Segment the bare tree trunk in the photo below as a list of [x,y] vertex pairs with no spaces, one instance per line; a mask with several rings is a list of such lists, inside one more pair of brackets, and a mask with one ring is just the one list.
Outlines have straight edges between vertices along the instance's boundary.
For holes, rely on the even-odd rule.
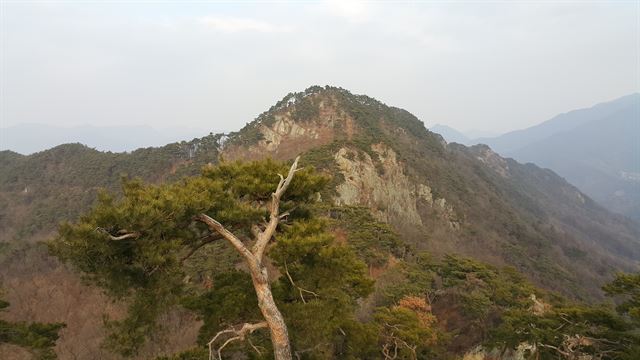
[[258,305],[264,318],[268,325],[272,342],[275,360],[292,360],[292,355],[289,340],[288,331],[282,315],[277,307],[273,298],[270,284],[268,280],[267,270],[264,266],[260,265],[258,274],[252,273],[253,284],[258,298]]
[[[298,170],[297,165],[299,160],[299,156],[293,163],[286,178],[280,174],[280,180],[272,197],[269,207],[270,213],[269,221],[262,230],[257,224],[251,228],[256,240],[252,250],[249,250],[241,240],[217,221],[205,214],[196,215],[196,220],[205,223],[212,231],[217,233],[227,240],[238,252],[244,259],[249,268],[258,301],[258,305],[269,329],[272,342],[275,360],[292,360],[292,355],[287,328],[282,315],[277,307],[273,298],[267,270],[263,263],[267,246],[274,234],[279,223],[288,213],[281,214],[279,210],[280,200]],[[239,335],[226,342],[236,339],[242,339],[244,335]],[[228,330],[222,332],[230,332],[238,333],[237,331]],[[220,332],[209,344],[215,341]]]

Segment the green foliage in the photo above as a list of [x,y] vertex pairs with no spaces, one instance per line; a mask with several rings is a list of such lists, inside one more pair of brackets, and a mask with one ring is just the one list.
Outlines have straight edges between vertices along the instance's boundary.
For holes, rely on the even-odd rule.
[[317,220],[295,222],[286,228],[271,251],[270,256],[283,274],[273,288],[291,333],[293,348],[299,350],[310,349],[306,353],[314,358],[332,358],[339,350],[334,343],[337,338],[339,342],[350,341],[347,339],[355,334],[343,332],[341,328],[349,325],[353,327],[355,320],[353,314],[357,305],[356,300],[367,296],[372,290],[372,281],[367,277],[365,265],[348,246],[339,244],[334,239],[327,231],[325,221]]
[[514,309],[507,312],[503,315],[501,324],[492,331],[490,345],[514,348],[520,343],[525,342],[537,345],[540,359],[555,359],[563,353],[571,353],[575,356],[582,355],[593,355],[603,359],[611,359],[632,358],[633,353],[629,352],[634,344],[638,344],[639,337],[628,332],[629,326],[610,309],[604,307],[575,304],[568,305],[554,308],[542,314],[536,314],[526,309]]
[[[13,344],[30,350],[34,354],[34,358],[38,360],[49,360],[57,358],[53,349],[59,337],[58,333],[65,325],[61,323],[27,323],[23,322],[13,323],[2,320],[0,320],[0,345],[4,343]],[[9,306],[9,303],[0,298],[0,311]]]
[[344,177],[339,170],[334,158],[334,154],[338,151],[342,144],[338,142],[333,142],[333,143],[315,148],[310,150],[306,153],[304,158],[306,163],[308,163],[318,169],[322,169],[323,173],[330,174],[329,182],[322,192],[320,193],[323,199],[330,199],[337,194],[336,188],[340,183],[344,182]]
[[[337,243],[331,234],[327,232],[326,221],[319,219],[300,219],[284,227],[268,256],[281,275],[273,285],[274,296],[286,321],[294,350],[306,359],[330,359],[350,353],[353,349],[345,348],[344,343],[359,343],[363,341],[361,333],[343,330],[360,327],[353,315],[357,305],[356,300],[366,296],[372,291],[372,281],[366,277],[366,267],[348,246]],[[243,272],[235,271],[214,276],[212,290],[185,299],[183,303],[185,307],[198,313],[204,324],[200,331],[199,342],[203,344],[209,341],[218,331],[239,323],[260,321],[261,316],[256,306],[257,302],[249,276]],[[269,349],[266,333],[257,332],[251,335],[253,344]],[[253,353],[245,344],[237,343],[235,349]],[[264,356],[269,356],[265,351]]]
[[619,273],[614,280],[603,288],[606,293],[610,296],[618,296],[623,297],[623,300],[618,307],[618,310],[623,314],[627,315],[640,325],[640,273],[630,274]]
[[436,319],[431,313],[431,308],[422,297],[410,297],[403,297],[396,306],[378,309],[375,314],[375,322],[379,328],[379,341],[383,352],[393,358],[414,360],[433,357],[435,346],[438,342],[439,335],[436,326]]
[[334,340],[335,346],[335,351],[334,358],[349,360],[372,359],[381,359],[380,349],[378,345],[379,335],[379,327],[373,322],[364,323],[356,321],[347,321],[338,329],[346,335]]
[[439,335],[434,351],[446,345],[453,352],[466,350],[488,339],[488,332],[498,324],[503,313],[511,309],[528,309],[531,304],[529,298],[531,294],[540,293],[524,277],[512,268],[498,268],[467,258],[450,255],[446,255],[440,260],[432,258],[428,253],[420,253],[406,257],[407,260],[397,264],[379,279],[375,302],[391,310],[395,305],[407,298],[427,300],[429,311],[424,313],[438,315],[438,321],[444,321],[441,329],[445,332]]
[[162,356],[155,359],[157,360],[201,360],[208,359],[209,355],[208,351],[204,348],[200,347],[201,348],[196,348],[192,349],[168,356]]
[[[372,281],[366,278],[366,268],[349,247],[337,244],[332,236],[326,230],[326,224],[320,220],[296,222],[286,228],[271,251],[270,257],[278,267],[301,281],[298,285],[308,290],[324,292],[328,298],[344,293],[353,299],[365,296],[371,292]],[[294,298],[298,298],[297,289],[291,288],[292,292],[288,295]],[[284,278],[280,280],[289,286],[291,282]]]
[[[182,264],[184,255],[201,246],[208,231],[193,221],[195,215],[206,212],[239,236],[249,236],[249,226],[267,216],[266,206],[279,178],[277,173],[286,173],[287,167],[271,161],[236,163],[205,168],[201,176],[163,185],[149,185],[137,180],[123,182],[122,199],[103,193],[96,206],[76,224],[66,223],[60,227],[59,236],[50,245],[51,252],[81,270],[87,279],[103,287],[113,296],[130,299],[129,316],[123,320],[106,322],[112,331],[107,343],[114,350],[126,356],[133,355],[148,335],[156,329],[155,318],[168,308],[179,303],[199,314],[204,323],[200,333],[200,344],[205,343],[218,331],[232,324],[260,319],[250,279],[245,273],[233,271],[213,275],[213,287],[206,292],[185,284],[185,268]],[[282,199],[281,211],[290,211],[290,225],[283,227],[270,256],[283,275],[274,286],[274,291],[290,326],[294,345],[299,349],[315,348],[316,343],[329,343],[324,349],[318,348],[312,353],[332,353],[336,351],[331,344],[340,333],[339,329],[355,322],[353,315],[357,299],[366,296],[372,290],[372,282],[366,277],[366,267],[349,247],[336,243],[328,233],[324,221],[308,219],[311,213],[305,204],[328,182],[326,178],[315,174],[310,168],[299,171]],[[121,240],[110,239],[134,233],[133,237]],[[311,334],[315,336],[298,336],[294,334]]]
[[618,274],[615,280],[603,287],[610,296],[622,295],[627,297],[618,308],[620,315],[606,305],[591,305],[568,302],[561,298],[557,298],[553,306],[546,306],[535,311],[530,308],[511,308],[503,314],[500,325],[491,330],[491,336],[488,344],[499,347],[514,348],[523,341],[538,346],[540,359],[566,358],[584,356],[592,356],[599,359],[635,359],[640,349],[640,327],[634,315],[638,298],[638,274]]
[[[101,194],[96,205],[75,224],[65,223],[60,226],[58,237],[50,243],[50,251],[60,259],[70,263],[83,273],[86,279],[102,287],[115,297],[130,299],[129,316],[124,320],[106,323],[113,330],[107,344],[123,355],[132,355],[154,329],[157,316],[168,308],[179,303],[186,289],[185,277],[194,276],[199,270],[183,265],[189,255],[211,241],[208,231],[203,225],[194,222],[194,216],[204,212],[221,222],[231,231],[242,237],[250,235],[250,225],[258,222],[268,214],[266,206],[279,180],[278,174],[286,174],[288,166],[268,160],[260,162],[223,164],[217,167],[206,167],[201,175],[162,185],[150,185],[137,180],[123,182],[122,197],[118,199],[106,193]],[[324,177],[314,174],[312,168],[298,171],[282,201],[281,210],[291,212],[290,221],[309,216],[306,205],[328,180]],[[112,240],[123,234],[135,234],[128,239]]]
[[368,209],[362,207],[346,206],[331,206],[326,209],[322,209],[335,221],[335,226],[339,229],[346,230],[348,243],[367,264],[373,266],[381,266],[385,265],[391,256],[401,257],[406,250],[396,232],[387,224],[375,220]]
[[[490,349],[514,349],[522,343],[536,344],[540,359],[566,358],[566,354],[599,356],[603,359],[633,359],[637,354],[640,339],[638,324],[627,320],[625,316],[632,320],[637,292],[637,274],[621,274],[604,289],[611,295],[622,295],[624,300],[619,307],[620,315],[606,305],[591,305],[569,302],[561,297],[552,295],[535,288],[516,270],[508,267],[500,269],[471,259],[448,255],[440,261],[435,261],[426,254],[420,254],[407,262],[399,264],[394,270],[394,281],[382,290],[386,303],[397,303],[407,298],[430,299],[437,313],[443,314],[444,319],[437,319],[450,322],[446,330],[454,335],[448,349],[468,349],[479,342],[484,344]],[[386,324],[392,314],[408,323],[410,318],[406,311],[400,312],[391,305],[376,311],[377,321],[384,319]],[[404,329],[413,329],[405,322]],[[410,334],[404,334],[405,338],[411,339]]]
[[473,319],[479,320],[484,319],[493,311],[501,307],[517,307],[526,306],[529,295],[539,292],[519,273],[515,269],[507,267],[499,269],[487,264],[468,258],[450,255],[445,255],[441,261],[437,262],[426,253],[420,253],[411,261],[400,264],[397,271],[402,275],[402,280],[396,281],[384,290],[387,300],[396,301],[403,297],[411,295],[415,296],[429,294],[442,294],[455,295],[456,301],[462,306],[462,310]]
[[156,284],[141,288],[136,290],[130,297],[128,312],[128,316],[121,320],[111,320],[106,317],[104,319],[105,327],[109,332],[104,344],[110,349],[124,356],[131,356],[136,354],[138,349],[145,341],[149,335],[159,329],[155,319],[168,308],[178,302],[179,296],[182,289],[177,282],[168,281],[166,284],[160,285]]
[[386,306],[396,303],[406,296],[424,296],[435,290],[434,279],[436,274],[432,271],[433,261],[428,253],[419,253],[412,259],[400,263],[396,266],[388,271],[380,281],[380,283],[388,283],[380,289],[380,298],[377,303]]
[[184,298],[182,302],[184,307],[197,313],[204,323],[199,332],[198,342],[202,345],[206,344],[217,332],[230,326],[243,322],[254,322],[262,317],[257,306],[257,298],[251,282],[250,276],[246,273],[238,271],[229,271],[229,272],[214,275],[212,289],[196,295]]
[[[157,148],[138,149],[130,153],[101,152],[79,144],[66,144],[28,156],[2,157],[3,165],[0,174],[0,204],[7,208],[17,208],[27,212],[16,214],[0,210],[0,223],[8,228],[7,236],[11,235],[17,240],[23,239],[43,231],[51,231],[60,221],[74,219],[91,207],[97,196],[98,189],[103,188],[113,192],[118,190],[119,178],[124,174],[153,182],[189,175],[196,175],[202,165],[218,162],[218,145],[221,135],[209,135],[189,142],[175,143]],[[14,240],[8,237],[1,240]]]
[[471,259],[447,255],[442,262],[433,269],[440,276],[444,287],[458,289],[464,301],[468,303],[465,309],[476,314],[486,314],[488,310],[484,309],[492,304],[503,306],[522,306],[530,295],[539,292],[516,270],[508,267],[501,269]]

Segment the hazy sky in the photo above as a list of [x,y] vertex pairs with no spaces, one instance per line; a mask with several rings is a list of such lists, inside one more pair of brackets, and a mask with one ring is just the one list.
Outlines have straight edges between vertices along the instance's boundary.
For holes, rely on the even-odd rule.
[[302,90],[311,85],[334,85],[374,97],[386,103],[409,110],[430,126],[439,122],[459,129],[512,130],[536,124],[558,113],[640,91],[640,6],[638,1],[598,2],[445,2],[441,1],[410,3],[329,1],[325,2],[234,3],[228,2],[110,1],[1,1],[1,127],[24,123],[116,125],[143,124],[161,127],[183,124],[216,132],[236,130],[290,92]]

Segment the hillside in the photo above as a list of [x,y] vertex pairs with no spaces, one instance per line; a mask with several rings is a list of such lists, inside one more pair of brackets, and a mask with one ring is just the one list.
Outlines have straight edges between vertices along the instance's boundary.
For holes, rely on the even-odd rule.
[[[50,232],[58,221],[74,217],[90,205],[99,187],[116,190],[120,176],[126,174],[155,182],[197,172],[201,164],[218,162],[219,157],[227,160],[270,158],[285,160],[299,154],[309,163],[334,175],[335,192],[326,196],[337,204],[368,206],[377,218],[387,222],[419,247],[442,253],[448,251],[471,254],[498,263],[512,263],[542,282],[548,277],[548,286],[562,289],[581,282],[586,290],[617,265],[632,264],[638,257],[638,229],[632,224],[607,212],[552,172],[502,158],[488,148],[448,145],[437,135],[427,131],[419,120],[406,111],[388,106],[366,96],[354,95],[342,89],[313,87],[302,93],[291,94],[237,133],[233,133],[226,139],[219,135],[159,148],[142,149],[129,154],[103,153],[78,145],[64,145],[27,157],[8,152],[2,152],[3,171],[0,178],[3,210],[3,241]],[[590,253],[588,264],[569,256],[578,253]],[[560,275],[568,284],[560,284],[556,275]]]
[[[593,301],[603,298],[600,288],[618,270],[634,271],[640,258],[640,229],[633,223],[604,209],[552,171],[502,158],[488,147],[448,144],[438,135],[427,130],[422,122],[407,111],[385,105],[374,99],[338,88],[311,87],[303,92],[288,95],[238,132],[126,153],[104,153],[76,144],[64,145],[28,156],[5,151],[0,153],[0,226],[4,229],[0,233],[0,276],[12,303],[27,298],[31,301],[10,314],[16,318],[29,317],[44,321],[58,321],[49,309],[70,307],[72,296],[88,314],[97,314],[105,300],[97,290],[81,286],[77,277],[31,243],[50,237],[59,221],[74,219],[89,208],[101,187],[117,192],[120,175],[136,176],[157,184],[197,173],[203,164],[267,158],[288,160],[301,153],[303,166],[313,166],[331,177],[330,186],[320,196],[327,212],[351,234],[362,224],[386,223],[398,238],[383,245],[366,236],[357,243],[353,235],[348,236],[377,280],[393,273],[393,262],[409,249],[413,254],[428,250],[436,259],[451,254],[473,257],[498,267],[512,265],[536,285],[572,298]],[[68,351],[81,351],[78,342],[84,341],[94,348],[103,334],[99,320],[85,315],[86,320],[75,317],[66,331],[74,341]],[[165,323],[180,329],[183,336],[164,343],[165,348],[182,348],[194,339],[194,319],[170,313]],[[47,310],[38,305],[51,296],[47,291],[61,294]],[[141,355],[157,354],[158,349],[148,348]],[[120,310],[114,305],[108,311],[117,315]]]
[[628,216],[636,221],[640,221],[640,144],[637,139],[640,132],[640,99],[635,104],[603,118],[592,121],[565,132],[561,132],[513,151],[509,154],[520,161],[533,162],[540,166],[552,169],[597,201],[611,210]]
[[640,148],[638,144],[638,136],[640,129],[640,94],[632,94],[613,101],[596,105],[590,108],[572,111],[527,129],[511,132],[495,138],[486,138],[476,139],[471,143],[485,143],[503,156],[512,157],[521,162],[532,162],[539,166],[552,169],[582,191],[610,210],[627,216],[637,221],[640,220],[640,183],[637,178],[640,171]]
[[[513,264],[551,288],[579,290],[575,283],[593,284],[606,273],[610,262],[630,264],[638,258],[638,229],[634,224],[610,214],[562,179],[550,171],[504,159],[487,148],[446,145],[441,137],[426,130],[422,122],[404,110],[387,106],[369,97],[353,95],[344,90],[331,88],[327,90],[312,88],[305,93],[291,94],[240,132],[236,140],[230,140],[222,153],[226,159],[271,157],[288,159],[298,151],[309,152],[306,159],[344,179],[336,179],[335,203],[368,206],[378,218],[388,222],[419,247],[438,252],[453,251],[469,254],[496,262]],[[586,264],[573,256],[577,253],[590,254]]]

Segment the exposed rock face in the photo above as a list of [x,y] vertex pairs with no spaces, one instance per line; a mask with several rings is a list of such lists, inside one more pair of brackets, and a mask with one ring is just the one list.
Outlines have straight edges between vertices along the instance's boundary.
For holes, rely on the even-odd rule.
[[448,203],[445,198],[439,198],[434,201],[434,208],[440,215],[443,218],[447,221],[449,225],[452,229],[457,230],[460,228],[460,223],[452,205]]
[[479,146],[480,150],[479,148],[477,159],[485,164],[490,168],[496,172],[503,177],[508,178],[510,175],[510,170],[507,161],[499,155],[493,151],[487,146]]
[[427,203],[428,205],[432,206],[433,204],[433,197],[431,189],[429,186],[422,184],[418,184],[417,189],[417,195]]
[[543,301],[538,299],[535,295],[536,294],[532,294],[530,295],[530,299],[532,302],[532,306],[530,307],[530,311],[537,316],[541,316],[547,313],[551,309],[551,305],[548,304]]
[[340,205],[359,205],[369,207],[378,220],[390,223],[418,226],[424,225],[417,206],[418,201],[423,201],[450,224],[452,229],[458,229],[460,225],[455,214],[453,207],[443,198],[434,199],[431,189],[427,184],[418,183],[407,176],[403,164],[398,161],[395,151],[383,143],[371,145],[374,158],[368,153],[345,147],[341,148],[334,156],[336,162],[340,171],[344,177],[345,181],[337,187],[338,196],[333,200]]
[[496,349],[488,350],[481,346],[478,346],[468,352],[463,356],[463,360],[528,360],[531,354],[535,354],[536,350],[536,346],[526,343],[522,343],[514,350],[509,349],[503,352]]
[[318,100],[317,105],[318,112],[311,118],[304,121],[295,119],[295,109],[293,102],[273,112],[274,122],[263,122],[256,125],[261,139],[254,144],[248,145],[232,145],[224,149],[223,157],[230,160],[243,159],[259,159],[269,156],[273,158],[282,160],[291,158],[310,149],[331,143],[338,133],[343,134],[349,140],[355,132],[355,125],[353,119],[337,108],[333,102],[325,100]]
[[261,140],[261,145],[268,151],[272,152],[276,151],[282,142],[283,139],[289,138],[293,139],[300,138],[306,138],[314,141],[320,137],[320,133],[316,127],[312,127],[306,128],[299,125],[287,116],[285,115],[275,115],[276,121],[272,127],[262,126],[261,130],[265,140]]
[[337,191],[338,195],[335,199],[336,203],[342,205],[360,205],[367,206],[372,209],[373,213],[379,220],[387,222],[393,221],[401,221],[406,224],[417,225],[422,225],[422,221],[416,207],[416,185],[405,175],[402,165],[398,163],[395,151],[382,144],[376,144],[371,147],[378,158],[373,160],[369,154],[348,148],[341,148],[333,157],[346,181],[338,186]]

